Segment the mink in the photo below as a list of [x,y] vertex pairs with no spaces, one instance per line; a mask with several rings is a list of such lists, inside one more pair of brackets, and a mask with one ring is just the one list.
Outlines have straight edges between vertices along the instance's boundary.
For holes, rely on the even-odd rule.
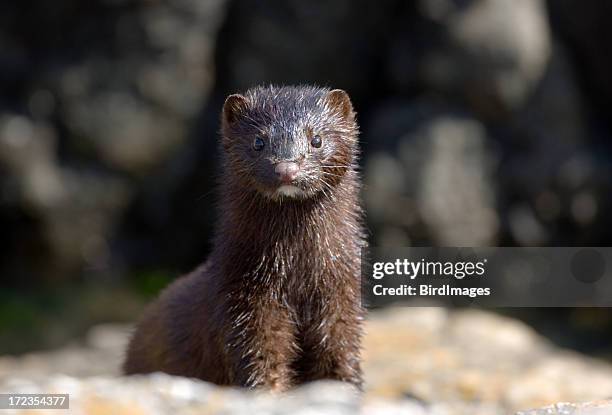
[[126,374],[158,372],[196,378],[222,385],[232,385],[281,391],[303,383],[320,379],[335,379],[361,387],[360,348],[364,311],[361,304],[360,264],[361,250],[366,246],[362,210],[359,197],[360,181],[357,165],[359,153],[358,128],[351,100],[345,91],[308,86],[269,86],[251,88],[243,94],[230,95],[224,103],[221,119],[219,194],[218,211],[212,250],[206,262],[191,273],[175,281],[147,308],[130,341],[123,368]]

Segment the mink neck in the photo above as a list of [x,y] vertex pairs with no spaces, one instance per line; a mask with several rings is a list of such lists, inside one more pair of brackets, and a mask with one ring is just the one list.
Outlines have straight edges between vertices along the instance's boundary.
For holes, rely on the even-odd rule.
[[[359,228],[360,210],[358,200],[358,189],[356,172],[350,170],[332,192],[320,193],[310,198],[273,200],[253,189],[246,190],[242,187],[227,183],[222,188],[218,227],[216,231],[215,250],[219,257],[240,257],[247,253],[257,254],[254,250],[263,252],[272,247],[282,247],[288,251],[308,249],[322,242],[343,245],[348,240],[354,240],[354,234]],[[227,256],[228,251],[237,254]]]

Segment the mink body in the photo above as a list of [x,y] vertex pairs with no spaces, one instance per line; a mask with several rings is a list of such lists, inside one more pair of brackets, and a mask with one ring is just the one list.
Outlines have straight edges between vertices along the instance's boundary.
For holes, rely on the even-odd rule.
[[361,386],[360,354],[361,324],[363,312],[360,302],[360,255],[365,245],[359,196],[359,178],[356,169],[358,131],[351,102],[345,91],[300,86],[296,87],[260,87],[226,98],[222,116],[221,151],[223,159],[220,181],[219,215],[212,253],[202,266],[171,284],[145,312],[130,342],[124,366],[125,374],[146,373],[156,371],[197,378],[219,384],[284,390],[298,384],[323,378],[340,380]]

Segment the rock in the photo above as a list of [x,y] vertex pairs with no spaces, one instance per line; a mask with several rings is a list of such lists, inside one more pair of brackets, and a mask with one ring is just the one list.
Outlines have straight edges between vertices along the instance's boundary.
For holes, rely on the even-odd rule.
[[[147,376],[136,376],[128,378],[116,378],[100,377],[80,379],[57,375],[39,383],[26,380],[16,380],[3,384],[4,390],[17,391],[24,393],[68,393],[70,397],[70,415],[90,415],[108,413],[120,415],[149,414],[153,415],[176,414],[245,414],[300,414],[307,415],[319,413],[334,415],[372,414],[379,415],[409,414],[414,415],[450,415],[459,414],[486,415],[504,414],[491,405],[477,409],[461,403],[446,407],[435,405],[428,406],[411,399],[392,401],[379,399],[362,401],[354,390],[336,382],[317,382],[299,388],[282,396],[258,393],[229,388],[219,388],[203,382],[158,373]],[[612,406],[612,402],[600,402],[588,404],[558,404],[538,410],[516,413],[520,415],[560,414],[567,415],[604,415]],[[8,410],[7,414],[18,414],[23,412]],[[58,411],[40,411],[40,413],[54,413]]]
[[[44,275],[46,280],[65,278],[85,265],[92,269],[108,267],[110,259],[109,242],[113,228],[117,225],[120,212],[125,208],[131,195],[129,185],[123,180],[110,174],[98,174],[60,166],[56,154],[56,139],[52,127],[42,122],[35,122],[22,116],[5,116],[0,121],[0,165],[6,173],[4,180],[6,188],[13,189],[3,194],[6,205],[16,210],[23,209],[37,221],[35,227],[41,242],[45,247],[46,255],[40,258],[39,249],[29,232],[8,230],[7,234],[12,243],[25,249],[26,258],[13,257],[7,252],[9,266],[4,271],[15,277],[19,275]],[[18,262],[25,259],[26,263]]]
[[118,242],[122,221],[136,196],[149,186],[161,187],[168,193],[178,185],[179,175],[167,178],[163,187],[154,173],[172,160],[176,153],[186,145],[189,132],[209,94],[214,81],[213,55],[216,35],[224,15],[225,0],[138,1],[134,2],[94,0],[85,8],[79,1],[69,0],[51,7],[43,1],[36,0],[27,4],[3,6],[0,42],[6,51],[0,59],[0,88],[3,92],[0,107],[0,224],[8,244],[1,254],[0,272],[16,285],[21,281],[58,281],[88,274],[122,276],[122,266],[131,251],[114,252],[111,247],[128,244]]
[[312,384],[287,396],[281,397],[245,392],[234,389],[224,389],[202,382],[160,374],[155,374],[147,377],[137,377],[117,379],[100,377],[78,380],[74,378],[58,376],[41,383],[34,383],[26,381],[15,381],[3,386],[13,390],[26,390],[30,393],[37,393],[61,391],[70,394],[70,413],[76,415],[111,413],[118,415],[149,414],[153,415],[172,414],[194,414],[198,413],[219,414],[280,414],[284,413],[301,414],[321,413],[338,414],[354,414],[358,409],[358,401],[354,392],[339,384]]
[[384,34],[388,28],[384,20],[392,18],[398,2],[394,0],[385,0],[375,4],[362,0],[344,0],[306,4],[299,1],[276,1],[266,3],[254,3],[246,1],[235,1],[228,11],[227,24],[220,35],[219,41],[224,53],[220,56],[219,87],[225,92],[230,93],[263,83],[297,84],[304,83],[317,83],[347,89],[353,99],[366,98],[370,83],[378,81],[372,75],[376,68]]
[[489,117],[498,117],[507,115],[509,111],[520,107],[537,85],[545,70],[550,54],[551,40],[544,1],[521,0],[510,3],[498,0],[470,1],[438,0],[422,0],[417,3],[412,19],[408,16],[390,50],[389,65],[390,77],[397,89],[404,90],[425,86],[446,94],[464,98],[476,113]]
[[[66,197],[67,190],[64,186],[55,156],[57,138],[52,128],[44,123],[36,123],[25,117],[12,114],[4,114],[0,120],[0,163],[9,179],[13,181],[12,185],[17,193],[13,197],[22,199],[29,209],[35,211],[42,211],[59,203]],[[6,194],[7,202],[12,202],[11,197]]]
[[367,394],[398,399],[404,396],[411,396],[421,401],[451,409],[460,403],[464,405],[465,413],[507,413],[524,408],[535,407],[559,401],[587,401],[608,398],[612,389],[612,365],[557,349],[537,335],[534,331],[518,321],[475,310],[451,312],[441,308],[408,308],[404,309],[392,309],[379,313],[372,313],[368,322],[365,343],[364,368]]
[[370,155],[366,162],[364,176],[366,189],[365,201],[369,219],[381,232],[375,235],[374,245],[385,245],[430,244],[442,246],[479,246],[495,244],[499,220],[496,212],[493,171],[496,161],[495,155],[489,145],[486,129],[477,119],[455,110],[437,107],[425,102],[412,105],[390,104],[382,106],[374,117],[366,134],[376,135],[379,139],[368,148]]
[[544,408],[518,412],[516,415],[605,415],[612,412],[612,401],[603,401],[601,402],[597,402],[580,404],[562,403],[555,404]]
[[612,50],[609,42],[603,40],[612,38],[612,30],[610,26],[608,17],[612,11],[612,5],[605,1],[597,1],[581,4],[568,0],[548,1],[553,29],[569,50],[573,58],[574,66],[582,79],[592,103],[592,112],[603,122],[608,124],[608,132],[600,131],[596,134],[604,134],[609,137],[610,121],[612,117],[610,110],[612,106],[612,80],[609,75],[612,71]]
[[597,150],[590,144],[588,119],[585,109],[585,98],[577,85],[577,81],[564,48],[556,43],[550,63],[540,84],[521,109],[506,122],[493,126],[499,131],[504,131],[498,138],[503,144],[504,157],[499,167],[500,186],[504,189],[501,214],[508,218],[501,222],[508,225],[507,233],[511,235],[512,243],[522,246],[556,246],[576,244],[577,240],[598,240],[601,228],[606,228],[609,220],[600,212],[612,203],[608,189],[612,184],[609,178],[610,162],[597,155]]
[[105,164],[120,171],[125,171],[138,175],[149,172],[168,158],[186,136],[181,120],[158,109],[149,107],[147,103],[140,101],[122,91],[118,92],[101,92],[92,97],[78,96],[71,98],[72,107],[68,110],[67,123],[74,134],[85,138],[81,145],[90,146]]
[[[215,37],[223,17],[225,0],[201,2],[195,0],[135,2],[95,0],[88,8],[80,7],[79,1],[69,0],[51,9],[41,1],[35,1],[20,10],[7,6],[3,11],[14,17],[0,31],[0,37],[11,51],[0,63],[7,76],[0,81],[29,112],[33,118],[56,119],[56,127],[62,130],[62,139],[67,154],[98,160],[120,170],[142,175],[166,160],[186,136],[185,123],[196,116],[214,81],[212,61]],[[34,22],[38,23],[26,40],[19,34]]]
[[0,357],[0,383],[17,377],[39,381],[45,380],[51,374],[55,373],[79,377],[106,376],[116,376],[120,374],[120,366],[131,330],[128,326],[117,324],[105,324],[91,328],[84,343],[74,342],[62,348],[53,351],[28,353],[20,357]]
[[221,23],[223,0],[203,2],[184,0],[178,2],[160,1],[128,8],[124,5],[106,5],[105,10],[115,25],[104,28],[112,31],[110,38],[93,40],[106,43],[99,48],[116,48],[119,53],[104,53],[99,56],[91,56],[85,52],[81,60],[65,66],[57,77],[52,77],[51,84],[70,134],[70,145],[95,157],[115,169],[140,176],[167,161],[187,137],[186,123],[195,118],[210,90],[214,79],[212,72],[214,39]]
[[[504,415],[521,409],[568,401],[583,402],[609,398],[612,390],[612,365],[560,349],[546,342],[530,328],[515,320],[476,310],[452,311],[442,308],[428,307],[395,309],[373,312],[368,315],[364,345],[365,394],[361,397],[348,387],[331,382],[308,384],[285,396],[269,396],[233,388],[222,388],[202,382],[159,374],[147,376],[117,377],[129,329],[119,325],[106,325],[93,328],[84,344],[75,344],[60,350],[30,354],[20,357],[0,357],[0,391],[27,393],[50,392],[71,393],[71,414],[95,414],[105,409],[117,414],[149,413],[157,414],[205,412],[215,414],[254,413],[404,414],[429,415]],[[522,412],[521,415],[552,414],[581,414],[588,408],[609,408],[610,402],[590,405],[561,404],[541,410],[546,412]],[[584,412],[593,415],[599,412]]]

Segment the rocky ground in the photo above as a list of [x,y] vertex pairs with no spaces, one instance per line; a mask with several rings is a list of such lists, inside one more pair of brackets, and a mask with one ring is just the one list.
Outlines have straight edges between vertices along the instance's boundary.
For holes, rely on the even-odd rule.
[[[364,353],[365,393],[362,398],[342,385],[328,382],[307,385],[286,396],[268,396],[159,374],[141,377],[120,378],[117,371],[130,327],[115,325],[95,326],[84,341],[55,351],[33,353],[21,357],[0,357],[0,392],[42,392],[71,393],[71,414],[192,414],[275,414],[279,413],[314,414],[390,414],[489,415],[517,413],[523,415],[552,414],[579,414],[600,415],[612,413],[612,402],[600,401],[612,398],[612,365],[552,346],[527,326],[514,320],[479,311],[453,311],[432,307],[397,309],[371,313],[368,319]],[[589,404],[568,404],[555,402],[585,402]],[[544,407],[540,410],[526,411],[525,408]]]

